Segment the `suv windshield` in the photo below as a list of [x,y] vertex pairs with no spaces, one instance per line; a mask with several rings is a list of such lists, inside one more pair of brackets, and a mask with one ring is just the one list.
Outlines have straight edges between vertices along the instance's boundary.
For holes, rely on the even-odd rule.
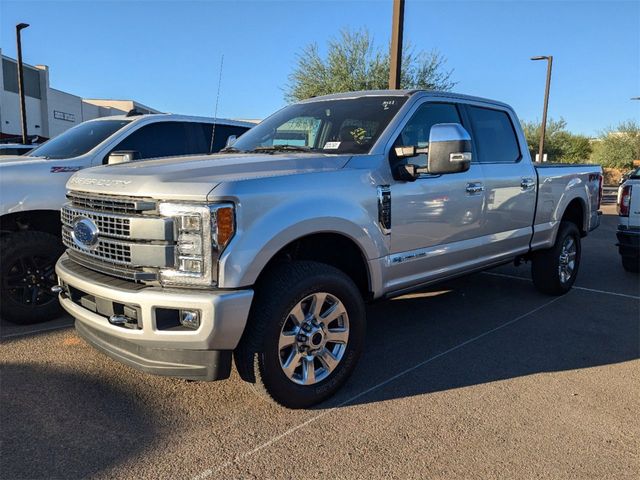
[[54,159],[72,158],[85,154],[118,130],[128,124],[131,120],[100,120],[86,122],[70,129],[58,136],[48,141],[41,146],[31,151],[27,156],[32,157],[42,157]]
[[366,96],[358,98],[341,99],[295,104],[282,109],[240,137],[228,151],[273,153],[303,151],[320,151],[324,153],[346,153],[353,154],[369,152],[375,142],[391,120],[406,101],[407,97],[399,96]]

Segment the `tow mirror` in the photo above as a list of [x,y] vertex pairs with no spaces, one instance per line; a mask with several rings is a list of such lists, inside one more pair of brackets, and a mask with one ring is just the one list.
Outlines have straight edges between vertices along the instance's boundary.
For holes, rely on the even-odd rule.
[[107,159],[107,164],[111,165],[116,164],[130,162],[139,159],[139,153],[136,151],[115,151],[110,153]]
[[227,139],[225,148],[230,147],[236,142],[237,138],[237,136],[235,135],[230,135]]
[[455,173],[467,171],[470,167],[472,157],[471,138],[468,132],[459,123],[444,123],[433,125],[430,131],[428,161],[427,165],[428,173],[433,174],[440,174]]
[[459,123],[444,123],[432,125],[428,146],[401,146],[394,149],[395,154],[398,159],[415,157],[422,154],[427,155],[427,162],[426,166],[404,163],[397,164],[393,171],[395,179],[403,181],[414,181],[422,174],[428,174],[437,175],[467,171],[470,167],[472,157],[471,148],[471,138],[467,131]]

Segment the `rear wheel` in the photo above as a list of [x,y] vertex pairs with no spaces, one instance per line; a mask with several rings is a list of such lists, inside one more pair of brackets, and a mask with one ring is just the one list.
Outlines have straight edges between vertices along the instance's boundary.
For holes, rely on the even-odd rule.
[[59,238],[47,233],[35,231],[25,231],[10,234],[2,238],[0,245],[0,271],[1,293],[0,314],[4,320],[19,324],[29,324],[51,320],[60,314],[62,310],[60,306],[56,295],[51,292],[51,287],[56,284],[55,263],[64,250]]
[[256,288],[256,295],[244,336],[235,354],[236,365],[242,378],[250,382],[258,393],[268,397],[289,408],[305,408],[320,402],[332,395],[342,386],[354,369],[363,346],[365,327],[365,312],[363,300],[355,284],[343,272],[330,266],[313,262],[295,262],[277,267],[264,278]]
[[640,257],[636,256],[625,256],[627,255],[621,257],[623,268],[627,271],[636,273],[640,271]]
[[580,233],[576,225],[570,222],[561,222],[554,246],[549,249],[537,252],[532,258],[532,277],[534,285],[539,291],[552,295],[561,295],[569,291],[575,282],[581,259],[581,241]]

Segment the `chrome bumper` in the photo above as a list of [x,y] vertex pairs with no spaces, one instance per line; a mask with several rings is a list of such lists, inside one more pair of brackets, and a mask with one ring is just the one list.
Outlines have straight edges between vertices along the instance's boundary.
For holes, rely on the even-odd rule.
[[[245,328],[253,295],[253,290],[215,291],[204,291],[146,287],[136,283],[118,279],[87,269],[72,261],[64,254],[56,264],[56,272],[63,291],[60,295],[61,304],[77,321],[77,325],[85,326],[98,335],[102,343],[125,341],[142,348],[176,350],[233,350],[237,345]],[[157,320],[158,309],[180,309],[197,310],[201,311],[201,324],[197,330],[159,328]],[[96,304],[124,305],[137,311],[138,328],[128,328],[110,323],[107,315],[86,308],[85,299]]]

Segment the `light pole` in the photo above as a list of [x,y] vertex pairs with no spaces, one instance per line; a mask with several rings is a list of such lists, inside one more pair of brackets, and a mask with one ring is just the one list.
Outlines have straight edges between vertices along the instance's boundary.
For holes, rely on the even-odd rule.
[[403,36],[404,10],[404,0],[394,0],[393,5],[392,28],[392,36],[390,50],[390,66],[389,89],[400,89]]
[[25,101],[23,66],[21,40],[21,31],[30,25],[25,23],[16,24],[17,57],[18,83],[18,90],[20,101],[21,127],[22,127],[22,143],[27,145],[27,125]]
[[543,110],[543,114],[541,126],[541,133],[539,147],[539,152],[538,161],[542,163],[544,156],[544,144],[546,128],[546,123],[548,106],[549,94],[551,79],[552,66],[553,60],[553,56],[535,56],[530,59],[534,61],[541,60],[547,60],[547,70],[546,83],[544,103]]

